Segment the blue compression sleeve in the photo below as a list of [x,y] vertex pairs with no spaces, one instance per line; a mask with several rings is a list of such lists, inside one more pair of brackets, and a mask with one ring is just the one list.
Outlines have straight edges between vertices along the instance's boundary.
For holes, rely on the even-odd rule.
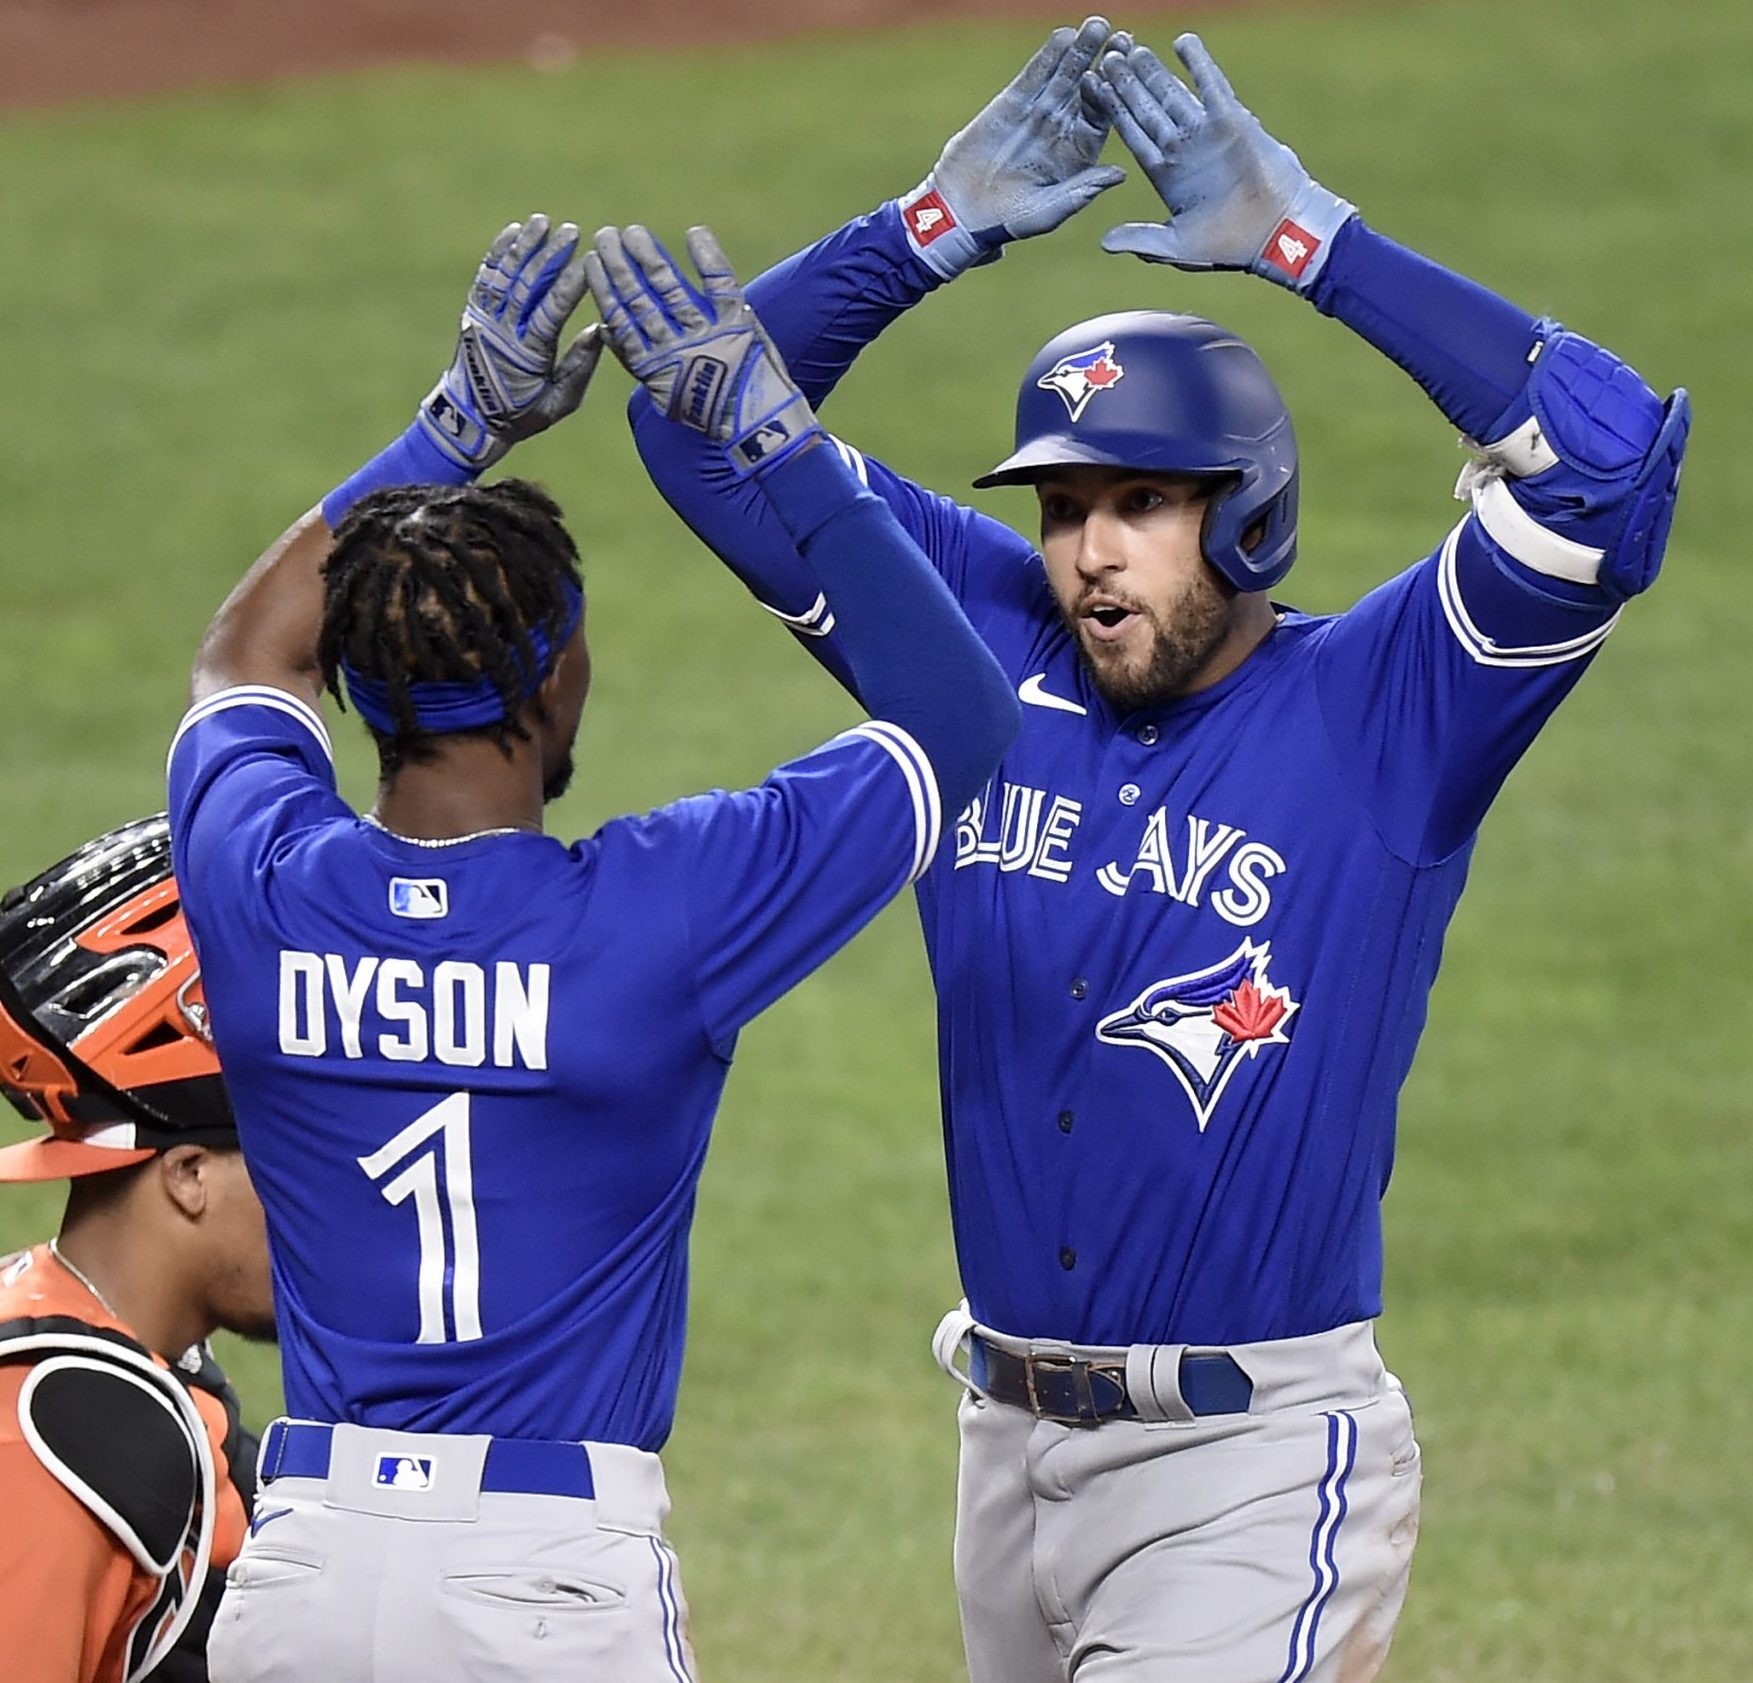
[[1002,670],[972,627],[948,588],[881,498],[864,489],[830,443],[825,442],[782,463],[759,481],[768,501],[812,568],[835,613],[837,639],[867,712],[907,730],[932,761],[946,810],[959,813],[987,782],[1018,730],[1021,711]]
[[348,511],[365,496],[378,490],[409,485],[463,486],[472,482],[476,475],[436,448],[417,422],[323,499],[321,507],[329,530],[337,530]]
[[1452,423],[1474,441],[1493,442],[1498,421],[1522,395],[1530,373],[1530,354],[1550,327],[1480,285],[1400,245],[1353,217],[1335,236],[1328,260],[1309,296],[1317,309],[1347,325],[1413,377]]
[[891,203],[853,221],[761,274],[747,289],[747,298],[812,406],[820,406],[862,350],[901,314],[943,283],[911,252],[898,209]]

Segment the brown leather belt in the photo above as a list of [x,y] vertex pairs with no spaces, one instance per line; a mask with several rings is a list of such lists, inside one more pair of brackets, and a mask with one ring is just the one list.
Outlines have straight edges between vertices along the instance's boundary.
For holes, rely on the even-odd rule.
[[[999,1346],[976,1330],[969,1333],[969,1379],[978,1391],[991,1399],[1023,1409],[1040,1419],[1069,1424],[1095,1424],[1106,1420],[1136,1418],[1140,1412],[1128,1388],[1125,1358],[1088,1360],[1068,1355],[1020,1355]],[[1226,1352],[1182,1352],[1179,1365],[1179,1390],[1189,1412],[1197,1417],[1248,1411],[1252,1395],[1252,1381]]]

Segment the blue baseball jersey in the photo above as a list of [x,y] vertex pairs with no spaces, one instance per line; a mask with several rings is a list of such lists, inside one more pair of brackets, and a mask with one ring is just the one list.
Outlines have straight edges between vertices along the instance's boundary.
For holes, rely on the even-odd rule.
[[572,847],[534,833],[495,833],[438,847],[405,841],[359,818],[338,795],[323,722],[306,704],[275,689],[224,690],[189,710],[169,758],[174,860],[246,1156],[267,1213],[288,1413],[388,1428],[662,1445],[672,1420],[683,1349],[689,1223],[711,1123],[741,1027],[844,942],[927,864],[940,836],[933,767],[906,731],[872,720],[778,770],[757,789],[687,798],[644,817],[618,819]]
[[[1032,546],[1007,527],[841,448],[935,562],[1026,703],[1021,735],[987,790],[959,815],[917,893],[939,1004],[939,1056],[951,1206],[963,1283],[975,1318],[1011,1335],[1103,1345],[1242,1342],[1308,1335],[1381,1311],[1381,1199],[1392,1171],[1397,1094],[1409,1069],[1479,821],[1504,778],[1612,628],[1617,609],[1604,593],[1542,580],[1469,514],[1434,553],[1336,617],[1281,610],[1272,634],[1228,679],[1189,697],[1119,717],[1093,687]],[[930,287],[891,208],[852,224],[757,281],[750,298],[813,401],[821,400],[867,340]],[[653,477],[691,526],[833,667],[833,618],[774,523],[749,522],[734,485],[677,429],[644,412],[634,429]]]

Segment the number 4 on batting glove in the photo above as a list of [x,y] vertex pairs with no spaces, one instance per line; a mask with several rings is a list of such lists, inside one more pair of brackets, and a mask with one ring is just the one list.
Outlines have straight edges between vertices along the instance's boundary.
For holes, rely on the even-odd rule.
[[948,141],[926,182],[898,202],[909,239],[919,258],[941,278],[951,279],[969,267],[999,256],[1005,243],[1051,231],[1124,177],[1123,169],[1098,163],[1110,124],[1101,103],[1086,95],[1082,81],[1108,43],[1122,50],[1132,45],[1129,35],[1111,36],[1107,19],[1092,15],[1077,30],[1058,28],[1016,77],[969,124]]
[[1324,264],[1333,237],[1355,208],[1313,181],[1293,151],[1272,137],[1235,95],[1226,77],[1195,34],[1183,34],[1174,45],[1198,87],[1196,95],[1141,44],[1103,57],[1098,74],[1085,77],[1085,91],[1107,111],[1119,136],[1137,158],[1171,214],[1168,224],[1132,223],[1112,229],[1102,241],[1104,249],[1190,270],[1245,269],[1299,292],[1307,292]]
[[823,433],[819,423],[757,319],[713,234],[703,226],[688,231],[687,250],[700,276],[699,288],[686,279],[646,228],[600,229],[584,263],[612,350],[667,416],[723,444],[732,465],[743,475],[760,475]]

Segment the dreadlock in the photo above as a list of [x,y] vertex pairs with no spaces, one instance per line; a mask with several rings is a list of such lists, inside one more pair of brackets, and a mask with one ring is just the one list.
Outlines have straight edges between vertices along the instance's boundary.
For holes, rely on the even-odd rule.
[[380,491],[361,500],[341,522],[324,568],[324,607],[317,651],[325,686],[343,707],[340,663],[386,684],[397,729],[392,737],[373,730],[384,778],[435,753],[435,738],[418,724],[411,683],[490,681],[504,702],[504,719],[466,734],[484,734],[509,754],[511,737],[529,738],[517,720],[535,660],[530,634],[539,630],[553,647],[570,608],[567,586],[581,586],[578,553],[553,499],[528,482],[511,477],[483,487],[412,486]]

